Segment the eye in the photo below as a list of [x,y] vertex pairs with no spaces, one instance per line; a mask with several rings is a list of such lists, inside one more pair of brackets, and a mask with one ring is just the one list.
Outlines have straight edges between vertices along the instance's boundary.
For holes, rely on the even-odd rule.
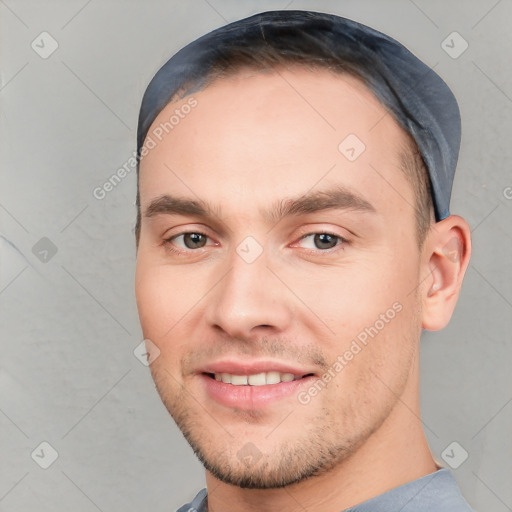
[[348,241],[342,237],[331,233],[322,232],[320,233],[312,233],[301,237],[300,241],[303,247],[307,249],[318,249],[324,251],[335,248],[335,247],[343,244],[344,243],[348,243]]
[[195,249],[203,247],[206,244],[207,236],[201,233],[186,233],[176,236],[175,240],[183,236],[183,243],[186,248],[191,249]]
[[186,232],[168,237],[165,241],[171,251],[180,252],[186,252],[190,250],[200,249],[206,246],[207,241],[209,237],[205,234],[200,232]]

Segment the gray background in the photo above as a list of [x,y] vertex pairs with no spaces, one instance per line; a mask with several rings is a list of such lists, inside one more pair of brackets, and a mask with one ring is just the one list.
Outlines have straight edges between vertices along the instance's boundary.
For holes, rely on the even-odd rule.
[[[511,376],[512,286],[510,269],[512,204],[512,130],[511,1],[398,0],[394,1],[243,1],[228,0],[160,1],[46,1],[0,0],[1,55],[0,98],[1,153],[0,248],[0,311],[2,343],[0,361],[0,511],[171,511],[192,497],[205,482],[202,468],[161,404],[147,368],[132,353],[142,339],[133,293],[135,197],[136,183],[134,171],[100,201],[91,193],[128,160],[134,150],[138,109],[145,86],[162,63],[185,43],[223,24],[267,9],[316,9],[339,14],[373,26],[397,38],[445,78],[459,100],[463,122],[462,147],[451,210],[466,217],[473,231],[474,253],[454,319],[445,331],[425,334],[422,344],[422,407],[427,435],[437,459],[450,443],[457,442],[451,458],[461,461],[465,450],[470,456],[453,472],[469,502],[480,512],[512,511]],[[440,45],[455,30],[470,44],[467,50],[455,60]],[[31,46],[32,40],[47,51],[52,43],[40,32],[47,31],[58,43],[57,51],[43,59]],[[59,455],[47,470],[39,466],[52,460],[47,441]]]

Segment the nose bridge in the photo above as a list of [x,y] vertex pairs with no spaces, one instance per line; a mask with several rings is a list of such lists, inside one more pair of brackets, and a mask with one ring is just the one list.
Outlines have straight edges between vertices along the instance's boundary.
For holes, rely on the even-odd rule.
[[229,256],[229,270],[216,287],[211,299],[208,320],[211,325],[216,325],[233,337],[249,337],[253,328],[265,326],[280,331],[286,328],[290,320],[290,311],[286,302],[287,298],[272,272],[267,267],[270,263],[269,254],[250,237],[242,241]]

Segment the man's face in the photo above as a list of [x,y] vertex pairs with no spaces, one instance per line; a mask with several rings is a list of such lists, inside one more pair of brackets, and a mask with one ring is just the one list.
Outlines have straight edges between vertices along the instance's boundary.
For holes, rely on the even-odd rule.
[[[328,470],[352,454],[394,417],[398,401],[417,386],[417,347],[421,326],[420,302],[416,291],[420,278],[420,254],[417,246],[413,191],[400,169],[400,151],[407,137],[372,94],[354,78],[298,68],[276,73],[245,73],[219,81],[193,96],[196,106],[180,110],[190,98],[168,105],[154,122],[151,131],[179,109],[181,118],[140,162],[140,190],[142,220],[136,272],[136,296],[144,336],[161,351],[150,367],[161,399],[208,470],[219,479],[234,485],[265,488],[285,485]],[[206,215],[171,200],[154,202],[165,195],[203,205]],[[335,198],[321,192],[342,191]]]

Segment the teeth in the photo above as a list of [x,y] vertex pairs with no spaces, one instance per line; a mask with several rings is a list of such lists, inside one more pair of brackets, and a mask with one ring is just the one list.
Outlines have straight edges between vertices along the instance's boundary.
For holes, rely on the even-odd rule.
[[233,375],[231,377],[231,384],[236,385],[247,385],[248,383],[248,378],[247,376]]
[[275,384],[281,382],[280,372],[268,372],[266,375],[266,383],[269,384]]
[[266,378],[265,373],[258,373],[260,374],[250,375],[248,378],[248,384],[254,386],[265,385],[266,383]]
[[303,376],[287,373],[282,373],[275,371],[261,373],[250,375],[235,375],[226,373],[214,374],[215,380],[234,385],[244,385],[259,386],[269,384],[276,384],[282,382],[288,382],[299,379]]

